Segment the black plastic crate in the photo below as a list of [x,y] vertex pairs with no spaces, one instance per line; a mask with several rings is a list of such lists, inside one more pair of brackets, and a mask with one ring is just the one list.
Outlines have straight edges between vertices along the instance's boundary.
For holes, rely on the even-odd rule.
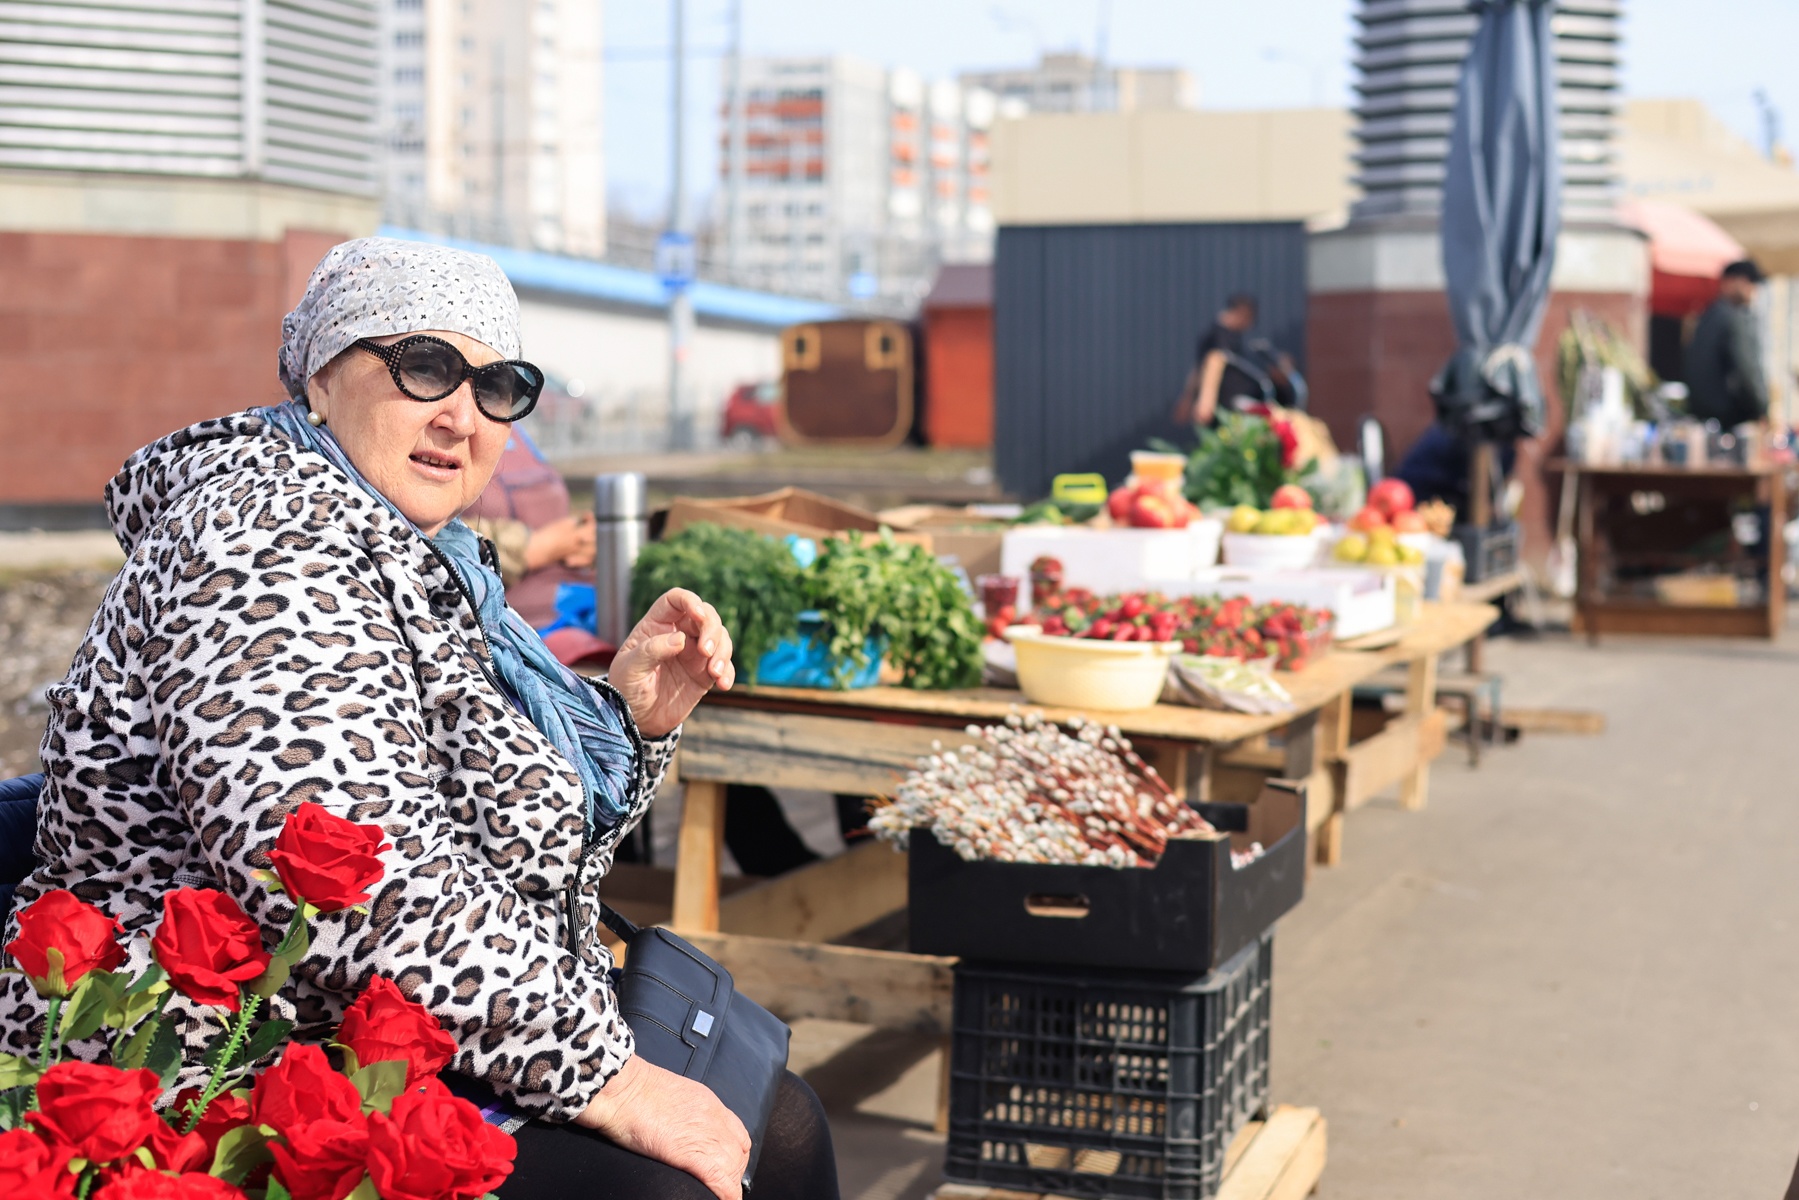
[[[964,860],[924,828],[911,831],[909,864],[909,939],[912,952],[996,962],[1187,973],[1189,979],[1221,966],[1259,938],[1303,898],[1307,852],[1304,786],[1272,780],[1253,804],[1201,804],[1196,807],[1220,832],[1219,836],[1172,841],[1155,868],[1125,868]],[[1232,866],[1231,849],[1245,849],[1254,841],[1264,845],[1264,856],[1240,868]]]
[[1024,1192],[1083,1198],[1129,1197],[1147,1200],[1210,1200],[1220,1187],[1225,1151],[1238,1128],[1267,1110],[1272,934],[1267,934],[1208,976],[1021,968],[962,962],[955,970],[949,1137],[945,1169],[947,1178]]
[[1509,523],[1483,529],[1469,525],[1456,525],[1452,530],[1452,537],[1461,544],[1464,557],[1464,580],[1469,583],[1482,582],[1515,569],[1519,561],[1519,538],[1516,523]]

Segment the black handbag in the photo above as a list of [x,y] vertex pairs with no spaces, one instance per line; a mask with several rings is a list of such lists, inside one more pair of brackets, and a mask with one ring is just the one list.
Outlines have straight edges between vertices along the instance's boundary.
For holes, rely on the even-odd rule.
[[767,1010],[736,991],[731,973],[685,940],[661,927],[640,928],[602,903],[600,918],[629,948],[617,991],[622,1014],[634,1035],[637,1054],[650,1063],[706,1085],[742,1122],[753,1142],[741,1184],[750,1189],[776,1095],[787,1064],[791,1029]]

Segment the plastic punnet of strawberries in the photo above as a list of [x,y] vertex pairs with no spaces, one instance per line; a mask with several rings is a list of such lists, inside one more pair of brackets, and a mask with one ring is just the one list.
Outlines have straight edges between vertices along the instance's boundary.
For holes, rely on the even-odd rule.
[[1273,657],[1281,670],[1299,670],[1329,644],[1330,612],[1284,603],[1255,604],[1245,597],[1167,597],[1150,591],[1102,598],[1080,588],[1049,596],[1028,619],[1049,635],[1127,642],[1179,642],[1186,653],[1255,661]]

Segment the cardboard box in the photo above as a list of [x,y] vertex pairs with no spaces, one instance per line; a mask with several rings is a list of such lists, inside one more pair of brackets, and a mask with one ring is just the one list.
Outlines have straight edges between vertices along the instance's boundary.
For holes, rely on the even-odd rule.
[[[909,918],[911,951],[987,961],[1203,973],[1215,969],[1260,936],[1303,898],[1307,855],[1304,788],[1290,783],[1269,782],[1253,804],[1201,804],[1197,809],[1221,832],[1213,837],[1173,840],[1154,868],[1118,868],[964,860],[925,828],[912,830],[909,859]],[[1264,845],[1265,855],[1241,868],[1232,867],[1231,848],[1245,849],[1254,841]]]
[[[677,497],[671,505],[661,534],[666,537],[694,524],[707,523],[743,528],[779,537],[793,534],[817,540],[857,531],[874,536],[885,524],[874,512],[802,489],[790,487],[762,495],[712,499]],[[933,548],[930,534],[895,530],[894,540]]]
[[1005,523],[984,518],[965,509],[938,505],[914,504],[884,511],[878,515],[896,530],[906,530],[930,535],[932,551],[941,558],[954,558],[972,580],[984,574],[995,574],[1001,572],[1003,536],[1008,527]]

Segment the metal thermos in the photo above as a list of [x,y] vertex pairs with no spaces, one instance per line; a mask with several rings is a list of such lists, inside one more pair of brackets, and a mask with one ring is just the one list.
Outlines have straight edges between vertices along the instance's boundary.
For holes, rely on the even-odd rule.
[[630,600],[633,562],[647,539],[648,523],[645,478],[640,472],[597,475],[594,480],[595,550],[597,637],[614,646],[620,646],[634,624]]

